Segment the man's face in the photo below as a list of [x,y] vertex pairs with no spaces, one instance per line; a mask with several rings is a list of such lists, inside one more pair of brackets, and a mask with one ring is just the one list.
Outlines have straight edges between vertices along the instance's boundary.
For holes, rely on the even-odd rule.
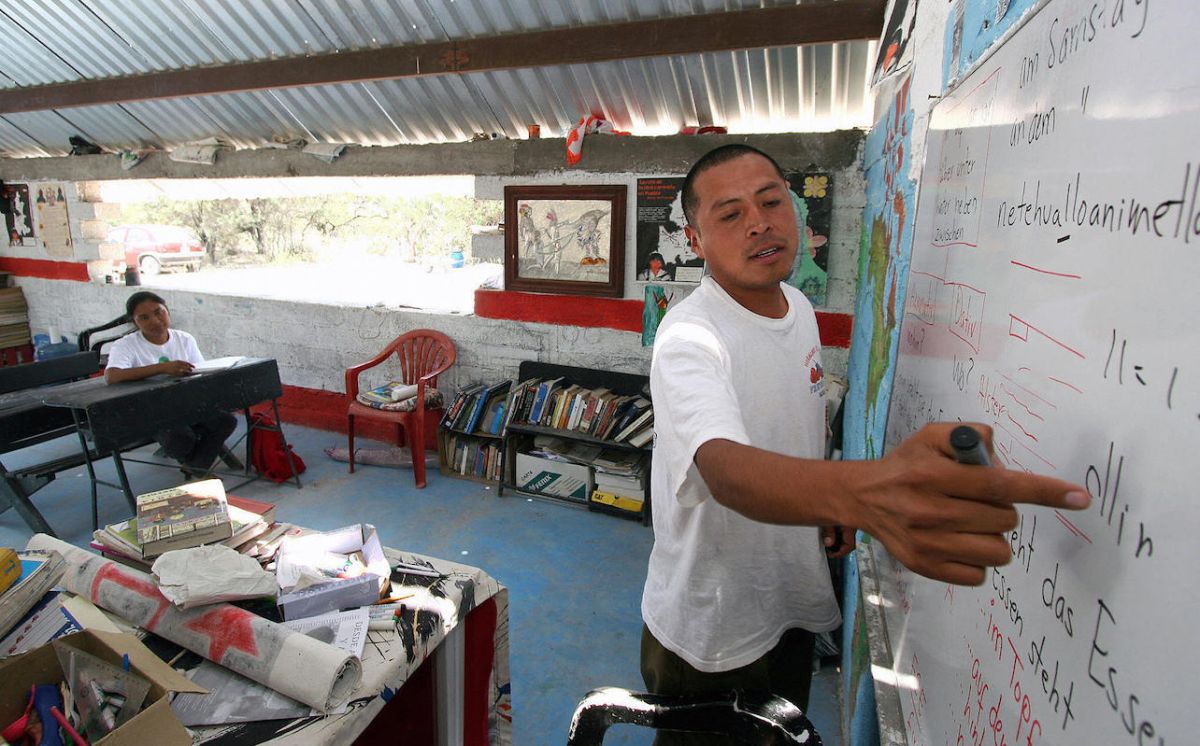
[[791,271],[799,242],[796,220],[787,185],[767,159],[755,154],[746,154],[703,171],[693,182],[698,201],[693,223],[684,229],[695,253],[704,259],[715,280],[735,299],[742,301],[744,296],[765,291],[774,292]]
[[136,326],[147,339],[158,344],[164,343],[167,337],[170,326],[170,318],[169,311],[166,306],[152,300],[147,300],[138,304],[134,309],[133,320]]

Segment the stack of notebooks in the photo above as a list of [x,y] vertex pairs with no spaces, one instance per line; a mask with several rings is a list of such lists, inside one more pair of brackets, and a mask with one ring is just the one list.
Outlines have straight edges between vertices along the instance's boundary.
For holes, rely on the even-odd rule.
[[136,517],[110,525],[94,532],[91,547],[107,557],[141,569],[148,568],[156,557],[164,552],[219,542],[266,563],[272,559],[280,542],[294,527],[289,524],[279,524],[274,521],[274,504],[224,494],[220,480],[212,479],[137,496],[138,513]]
[[31,334],[28,320],[26,300],[20,287],[0,288],[0,348],[5,348],[31,344]]
[[594,389],[569,384],[561,378],[546,380],[533,379],[521,382],[513,382],[509,390],[504,423],[533,424],[641,447],[649,443],[653,436],[653,407],[647,397],[619,395],[603,387]]
[[594,478],[594,490],[590,499],[593,507],[626,514],[640,514],[645,503],[646,495],[644,460],[627,452],[605,452],[593,460]]
[[0,548],[0,638],[4,638],[51,590],[65,572],[65,560],[56,552],[29,551],[18,552],[10,548]]

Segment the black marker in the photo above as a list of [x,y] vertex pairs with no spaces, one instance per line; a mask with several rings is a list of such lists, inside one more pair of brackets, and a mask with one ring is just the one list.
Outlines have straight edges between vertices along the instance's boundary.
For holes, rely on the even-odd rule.
[[960,425],[951,432],[949,440],[957,461],[963,464],[985,466],[990,466],[990,460],[982,438],[974,428],[966,425]]

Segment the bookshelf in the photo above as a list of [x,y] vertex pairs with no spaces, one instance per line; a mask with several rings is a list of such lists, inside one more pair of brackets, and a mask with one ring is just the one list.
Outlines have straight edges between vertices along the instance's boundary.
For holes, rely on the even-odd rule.
[[438,429],[438,447],[439,469],[442,474],[484,483],[496,483],[500,481],[503,455],[503,428],[504,406],[509,396],[511,381],[504,381],[499,383],[471,385],[462,389],[447,408]]
[[[651,461],[651,444],[635,445],[614,440],[617,429],[611,429],[605,438],[576,429],[554,427],[522,421],[519,413],[504,429],[503,442],[502,478],[497,493],[502,496],[507,491],[570,504],[599,512],[605,512],[640,520],[647,525],[650,520],[648,492]],[[552,436],[573,445],[577,444],[602,448],[606,451],[638,455],[642,467],[641,488],[646,497],[639,511],[633,512],[592,501],[590,493],[581,496],[553,493],[518,485],[516,471],[518,456],[530,454],[536,436]],[[606,389],[614,396],[629,401],[645,395],[648,385],[647,376],[529,361],[521,362],[517,381],[562,379],[563,388],[577,386],[586,391]],[[592,467],[581,465],[586,471]]]
[[[500,483],[504,444],[501,436],[483,433],[466,433],[439,426],[438,435],[438,447],[439,469],[442,475],[493,485]],[[476,474],[477,453],[481,450],[484,454],[484,463],[480,468],[484,475]],[[492,471],[496,476],[486,476],[489,472],[489,468],[493,463],[497,464]],[[461,457],[464,449],[466,453],[466,461]]]

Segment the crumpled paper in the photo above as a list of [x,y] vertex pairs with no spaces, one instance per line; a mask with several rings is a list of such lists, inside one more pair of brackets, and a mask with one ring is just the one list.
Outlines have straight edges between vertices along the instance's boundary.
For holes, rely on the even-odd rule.
[[339,157],[340,157],[347,146],[345,143],[313,143],[305,146],[302,150],[303,153],[311,155],[327,163],[331,163]]
[[274,574],[265,571],[255,559],[246,556],[225,545],[217,544],[193,548],[170,551],[158,557],[151,566],[161,594],[183,610],[219,602],[278,595],[279,589]]
[[168,153],[168,157],[171,161],[207,165],[213,165],[216,161],[218,152],[225,147],[225,143],[218,138],[211,137],[205,139],[191,142],[173,149]]

